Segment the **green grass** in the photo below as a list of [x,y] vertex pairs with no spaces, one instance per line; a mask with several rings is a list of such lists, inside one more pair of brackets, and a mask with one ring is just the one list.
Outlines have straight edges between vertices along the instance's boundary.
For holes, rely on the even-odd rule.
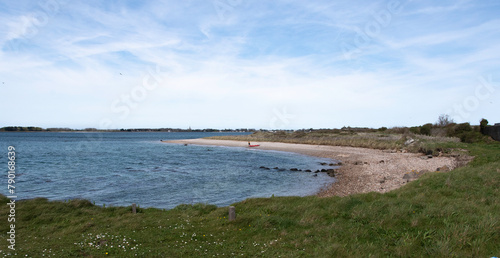
[[[227,219],[228,207],[218,208],[210,204],[181,205],[172,210],[148,209],[139,209],[137,214],[131,214],[131,207],[99,207],[86,200],[50,201],[41,198],[18,202],[16,209],[16,252],[10,252],[7,248],[6,233],[0,234],[0,257],[9,253],[39,257],[43,255],[59,257],[76,256],[96,257],[111,256],[118,257],[135,256],[186,257],[230,256],[259,257],[473,257],[500,256],[500,143],[480,144],[446,143],[451,147],[467,149],[476,159],[467,166],[445,173],[429,173],[399,189],[385,194],[371,193],[342,197],[319,198],[314,196],[304,197],[280,197],[249,199],[235,204],[237,219],[231,223]],[[0,205],[0,219],[7,222],[8,206]],[[8,232],[8,223],[1,222],[0,232]],[[4,196],[0,196],[0,203],[9,202]]]

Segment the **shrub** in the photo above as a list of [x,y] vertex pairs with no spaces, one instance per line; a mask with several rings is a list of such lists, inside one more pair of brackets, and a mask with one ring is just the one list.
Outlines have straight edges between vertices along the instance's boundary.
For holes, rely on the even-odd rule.
[[416,134],[420,134],[420,127],[410,127],[409,130],[411,133]]
[[462,123],[460,124],[455,125],[452,127],[448,127],[447,134],[447,136],[452,137],[459,137],[464,133],[473,131],[473,129],[470,125],[469,123]]
[[469,123],[461,123],[447,128],[447,136],[450,137],[459,137],[462,142],[469,143],[484,142],[487,138],[479,132],[478,128],[476,128],[472,127]]
[[473,130],[470,124],[468,123],[462,123],[455,126],[455,133],[459,134],[465,132],[473,131]]
[[462,132],[459,136],[459,137],[462,142],[469,143],[474,143],[483,142],[488,138],[479,132],[473,131],[465,131],[467,132]]
[[488,120],[487,120],[483,118],[480,122],[480,131],[482,134],[486,134],[485,129],[486,128],[488,124]]
[[420,128],[420,134],[427,135],[431,136],[432,124],[429,123],[424,125]]

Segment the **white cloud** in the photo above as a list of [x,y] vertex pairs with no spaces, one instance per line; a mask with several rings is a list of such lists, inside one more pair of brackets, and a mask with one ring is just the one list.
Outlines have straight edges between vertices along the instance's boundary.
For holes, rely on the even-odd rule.
[[[240,127],[267,128],[276,111],[284,108],[294,116],[286,125],[293,128],[316,127],[415,125],[435,120],[437,116],[465,98],[479,75],[486,73],[498,78],[499,38],[496,32],[500,22],[495,15],[484,15],[489,9],[473,2],[446,6],[414,3],[376,35],[349,60],[345,59],[340,44],[344,41],[351,42],[358,32],[352,28],[362,28],[374,19],[372,15],[388,7],[386,2],[356,1],[360,4],[321,2],[245,2],[233,7],[222,20],[211,3],[178,3],[169,1],[160,4],[142,3],[134,7],[121,3],[110,5],[104,2],[93,5],[78,3],[66,5],[33,37],[23,42],[23,48],[16,52],[5,47],[9,40],[20,39],[33,20],[29,18],[33,10],[26,7],[24,12],[0,11],[4,17],[14,17],[0,37],[4,49],[0,53],[0,77],[10,85],[0,89],[0,93],[14,96],[1,104],[3,108],[15,104],[42,107],[37,109],[21,108],[14,114],[2,116],[0,122],[11,125],[18,123],[43,126],[98,127],[103,118],[112,119],[114,127]],[[115,107],[128,107],[122,98],[140,88],[145,73],[160,66],[164,78],[159,87],[149,91],[141,101],[134,100],[127,115]],[[458,20],[464,8],[481,9],[480,17],[471,11],[466,21],[434,25],[424,17],[431,13],[443,15],[442,20]],[[474,115],[489,114],[492,105],[498,107],[499,103],[487,103],[476,110]]]

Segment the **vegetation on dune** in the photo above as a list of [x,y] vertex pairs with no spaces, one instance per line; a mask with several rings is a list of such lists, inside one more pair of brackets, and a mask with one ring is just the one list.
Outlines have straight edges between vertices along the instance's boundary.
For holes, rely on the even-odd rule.
[[341,129],[322,129],[316,130],[312,129],[292,131],[259,131],[249,135],[229,136],[219,136],[209,137],[209,139],[267,142],[278,142],[319,145],[342,146],[356,147],[387,150],[399,150],[417,153],[431,154],[435,155],[452,153],[454,148],[458,148],[463,145],[462,143],[490,143],[494,141],[484,134],[484,129],[487,125],[488,121],[483,119],[480,126],[472,126],[468,123],[455,124],[449,117],[442,115],[435,124],[428,123],[421,126],[409,127],[398,127],[390,128],[382,127],[378,129],[345,127]]

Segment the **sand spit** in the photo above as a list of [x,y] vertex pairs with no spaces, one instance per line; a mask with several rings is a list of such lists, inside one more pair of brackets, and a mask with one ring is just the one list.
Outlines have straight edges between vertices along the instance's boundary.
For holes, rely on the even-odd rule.
[[[415,177],[408,177],[436,171],[445,172],[465,164],[463,158],[451,157],[434,157],[430,158],[422,154],[410,153],[404,153],[392,151],[350,147],[281,143],[277,142],[252,142],[252,144],[261,144],[257,149],[285,151],[338,160],[342,162],[342,166],[336,172],[337,181],[316,195],[323,197],[332,196],[344,196],[358,193],[377,192],[384,193],[399,188]],[[190,139],[186,140],[181,140],[163,141],[167,143],[223,146],[234,147],[248,147],[248,143],[240,141],[203,139]]]

